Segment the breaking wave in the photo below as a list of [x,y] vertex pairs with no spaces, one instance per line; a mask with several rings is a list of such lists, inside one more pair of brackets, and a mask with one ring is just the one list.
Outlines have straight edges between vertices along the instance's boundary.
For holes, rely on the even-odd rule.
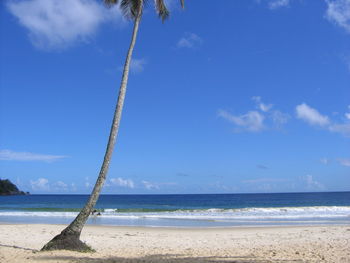
[[[96,209],[100,214],[91,215],[91,217],[107,218],[116,220],[121,219],[165,219],[212,220],[216,221],[225,220],[284,220],[327,219],[339,219],[350,220],[350,206],[307,206],[305,207],[277,207],[255,208],[220,209],[219,208],[203,209],[165,210],[167,209],[120,209],[116,208],[104,209]],[[0,211],[0,216],[36,217],[75,217],[80,209],[67,209],[45,208],[27,208],[22,211],[14,211],[6,210]]]

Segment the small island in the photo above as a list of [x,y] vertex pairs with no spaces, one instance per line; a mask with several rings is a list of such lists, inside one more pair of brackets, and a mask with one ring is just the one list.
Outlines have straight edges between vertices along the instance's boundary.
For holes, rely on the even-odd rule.
[[29,195],[29,192],[24,192],[19,190],[16,185],[11,182],[10,180],[6,179],[4,180],[0,179],[0,196],[9,195]]

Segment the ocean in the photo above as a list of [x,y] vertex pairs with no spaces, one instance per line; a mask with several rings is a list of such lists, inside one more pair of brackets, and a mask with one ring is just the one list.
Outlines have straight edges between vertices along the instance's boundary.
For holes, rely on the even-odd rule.
[[[343,225],[350,225],[350,192],[326,192],[322,193],[282,193],[260,194],[199,194],[177,195],[101,195],[96,207],[102,215],[91,215],[87,224],[104,225],[131,226],[166,227],[212,227],[245,226],[299,225],[326,225],[330,224]],[[70,223],[87,200],[88,195],[29,195],[27,196],[0,196],[0,222],[15,223],[29,223],[66,224]]]

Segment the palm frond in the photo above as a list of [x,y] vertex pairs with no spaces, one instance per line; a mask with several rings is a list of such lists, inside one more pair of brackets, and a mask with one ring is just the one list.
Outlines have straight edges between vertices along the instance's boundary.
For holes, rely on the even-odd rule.
[[169,12],[169,11],[166,6],[164,2],[164,0],[155,0],[155,4],[156,10],[158,14],[158,16],[162,19],[162,23],[163,22],[168,18],[170,13]]
[[186,0],[180,0],[181,7],[184,9],[184,1]]
[[104,4],[108,7],[111,7],[118,4],[119,2],[119,0],[103,0]]
[[127,17],[131,19],[135,19],[137,15],[140,5],[142,5],[141,10],[143,10],[144,0],[121,0],[121,2],[120,6],[123,13],[125,17]]
[[[139,8],[141,8],[141,12],[142,12],[145,6],[149,1],[150,0],[103,0],[104,4],[108,7],[112,7],[116,5],[119,5],[120,9],[121,9],[124,16],[131,19],[135,19],[137,17]],[[170,13],[166,6],[165,1],[166,0],[154,0],[154,3],[156,11],[158,15],[162,20],[163,23],[168,17],[169,17]],[[180,0],[181,7],[184,8],[184,4],[185,0]]]

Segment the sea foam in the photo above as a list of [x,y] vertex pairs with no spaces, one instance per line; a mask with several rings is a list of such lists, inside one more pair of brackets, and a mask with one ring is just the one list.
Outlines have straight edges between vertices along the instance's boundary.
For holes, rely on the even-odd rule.
[[[136,219],[140,218],[145,219],[179,219],[202,220],[263,220],[267,219],[278,220],[314,219],[322,219],[343,218],[350,221],[350,206],[314,206],[310,207],[279,207],[253,208],[225,209],[213,208],[207,209],[185,210],[161,211],[157,211],[141,212],[133,210],[129,212],[126,208],[120,212],[117,208],[101,209],[101,213],[98,217],[105,218],[124,219]],[[78,212],[48,211],[0,211],[0,216],[36,217],[75,217]],[[95,214],[90,217],[97,217]]]

